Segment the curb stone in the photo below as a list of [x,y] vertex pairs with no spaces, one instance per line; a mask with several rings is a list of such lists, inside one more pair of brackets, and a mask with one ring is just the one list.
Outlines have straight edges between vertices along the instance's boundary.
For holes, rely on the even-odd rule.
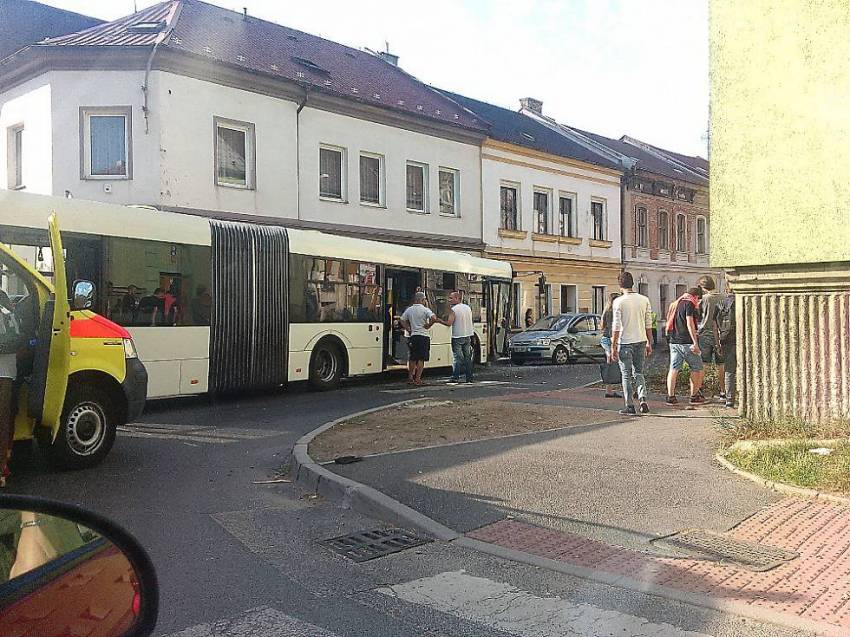
[[734,474],[758,484],[766,488],[785,495],[837,504],[846,506],[850,506],[850,498],[830,493],[822,492],[814,489],[806,488],[768,480],[762,477],[739,468],[725,458],[722,452],[717,452],[714,459],[722,466]]
[[[744,617],[789,628],[813,632],[823,637],[847,637],[845,629],[837,626],[754,608],[737,602],[729,602],[694,593],[687,592],[600,571],[572,565],[467,537],[373,488],[336,474],[316,463],[308,453],[308,446],[318,435],[347,420],[426,399],[418,398],[391,403],[349,414],[324,424],[301,437],[294,446],[290,471],[295,483],[323,497],[336,500],[343,506],[364,515],[393,524],[412,527],[438,539],[468,549],[505,559],[645,594],[655,595],[700,607]],[[718,462],[735,472],[750,475],[740,471],[717,454]],[[755,475],[756,481],[767,482]]]

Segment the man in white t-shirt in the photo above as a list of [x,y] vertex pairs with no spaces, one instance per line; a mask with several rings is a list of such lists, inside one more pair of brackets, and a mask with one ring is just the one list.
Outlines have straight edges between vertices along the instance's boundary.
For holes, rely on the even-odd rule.
[[473,383],[473,363],[472,336],[474,335],[473,316],[470,306],[462,302],[462,292],[454,291],[448,296],[451,304],[451,311],[447,320],[439,320],[442,324],[450,326],[452,330],[451,342],[453,355],[453,372],[449,383],[460,383],[460,374],[463,369],[467,383]]
[[424,368],[424,363],[429,360],[430,352],[430,334],[428,330],[438,320],[435,314],[425,306],[426,296],[424,292],[418,291],[413,298],[413,302],[404,312],[401,317],[401,325],[409,332],[408,344],[410,352],[409,361],[409,375],[408,382],[418,385],[422,384],[421,378]]
[[652,354],[652,313],[649,298],[633,291],[634,283],[633,276],[627,271],[620,274],[619,279],[622,295],[613,302],[612,343],[612,359],[620,364],[625,402],[625,409],[619,411],[624,415],[637,415],[634,403],[633,396],[636,387],[641,413],[648,413],[646,381],[643,372],[644,359]]

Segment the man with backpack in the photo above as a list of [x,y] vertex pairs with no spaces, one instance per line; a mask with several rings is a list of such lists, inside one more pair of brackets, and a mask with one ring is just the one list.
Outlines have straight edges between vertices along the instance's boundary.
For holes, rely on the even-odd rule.
[[716,286],[714,278],[708,275],[704,275],[698,279],[698,285],[703,292],[700,304],[701,319],[698,324],[698,332],[699,342],[703,364],[716,364],[720,397],[725,400],[726,392],[724,374],[725,358],[720,335],[719,316],[724,300],[724,296],[716,290]]
[[700,393],[704,374],[697,326],[700,316],[699,307],[703,289],[696,287],[690,289],[671,306],[667,318],[666,328],[670,342],[670,366],[667,379],[667,393],[666,404],[671,405],[677,404],[676,387],[679,372],[686,362],[690,368],[690,404],[702,404],[706,400]]
[[722,303],[718,317],[720,340],[725,360],[725,407],[734,408],[737,374],[735,296],[732,291],[727,288],[727,294]]

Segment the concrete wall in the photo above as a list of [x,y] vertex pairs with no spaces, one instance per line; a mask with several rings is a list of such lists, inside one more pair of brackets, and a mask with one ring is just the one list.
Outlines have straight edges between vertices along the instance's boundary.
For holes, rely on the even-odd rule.
[[711,161],[712,265],[718,267],[850,260],[850,182],[846,174],[850,159],[850,40],[847,36],[848,10],[846,2],[774,2],[770,0],[711,0]]
[[[354,118],[305,106],[301,113],[299,125],[300,201],[301,220],[424,233],[481,239],[481,189],[480,146],[458,142]],[[319,196],[319,147],[324,144],[344,148],[347,161],[347,191],[342,202],[321,200]],[[384,207],[361,204],[359,189],[359,161],[360,151],[384,156],[386,194]],[[406,206],[406,161],[428,164],[429,170],[429,205],[427,214],[408,212]],[[440,215],[438,171],[440,167],[458,170],[460,175],[459,194],[459,215],[455,217]]]
[[[52,194],[61,195],[68,189],[75,198],[122,204],[155,204],[159,197],[158,165],[160,155],[158,121],[156,117],[151,117],[150,130],[147,134],[142,110],[144,71],[101,71],[94,73],[87,71],[57,71],[50,73],[52,92],[52,114],[53,175]],[[131,107],[133,179],[81,180],[80,140],[80,107],[98,107],[103,106]],[[111,187],[111,192],[104,191],[106,186]]]
[[[161,121],[161,204],[167,206],[236,212],[294,219],[297,215],[297,173],[295,143],[295,113],[298,105],[291,101],[279,99],[169,73],[160,72],[155,74],[157,102],[154,115]],[[254,124],[256,140],[256,189],[239,189],[216,185],[214,160],[215,152],[214,116]]]
[[52,120],[51,97],[53,90],[51,74],[44,74],[10,90],[0,96],[0,188],[5,189],[9,184],[9,170],[14,168],[9,156],[9,140],[7,136],[10,127],[23,126],[23,184],[27,192],[42,194],[52,194],[52,182],[53,178],[51,124]]

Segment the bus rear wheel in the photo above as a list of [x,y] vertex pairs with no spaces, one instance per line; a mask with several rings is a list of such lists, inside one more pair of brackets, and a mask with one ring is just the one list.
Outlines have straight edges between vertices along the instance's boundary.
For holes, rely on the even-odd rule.
[[338,347],[332,343],[328,342],[318,344],[311,356],[309,372],[309,383],[312,388],[319,391],[324,391],[336,388],[339,384],[343,371],[343,359]]
[[107,392],[96,386],[79,386],[69,388],[56,439],[52,440],[51,430],[40,428],[36,431],[39,447],[49,464],[62,469],[81,469],[96,465],[108,454],[115,441],[117,426],[117,415]]

